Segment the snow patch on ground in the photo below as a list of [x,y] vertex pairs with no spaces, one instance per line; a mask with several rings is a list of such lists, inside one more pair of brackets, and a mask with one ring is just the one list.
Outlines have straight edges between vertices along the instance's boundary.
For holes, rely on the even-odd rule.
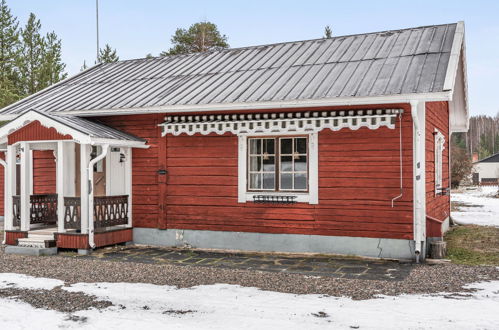
[[39,278],[26,275],[22,274],[10,273],[0,273],[0,289],[11,288],[20,288],[36,290],[39,289],[43,289],[50,290],[58,286],[64,285],[63,281],[55,279],[43,278]]
[[[181,289],[174,287],[135,283],[79,283],[63,288],[69,291],[78,291],[111,301],[116,305],[100,311],[93,309],[74,313],[71,321],[66,314],[51,311],[37,310],[27,304],[0,298],[0,324],[7,329],[31,328],[35,324],[37,329],[71,328],[86,329],[166,329],[273,329],[277,328],[298,329],[322,329],[326,327],[344,329],[356,328],[365,329],[412,328],[459,329],[490,329],[499,327],[499,281],[474,283],[467,287],[479,290],[469,294],[453,295],[444,293],[435,295],[403,295],[396,297],[383,296],[378,299],[355,301],[348,298],[340,298],[317,295],[298,295],[266,291],[257,289],[225,284],[207,285]],[[28,282],[25,276],[18,275],[20,280],[15,284],[21,287],[26,283],[32,286],[43,286],[48,279],[31,277]],[[0,274],[0,281],[5,279],[5,274]],[[7,274],[7,278],[12,279],[12,274]]]
[[474,189],[466,189],[461,192],[452,193],[451,198],[452,202],[463,203],[463,206],[458,206],[459,210],[451,213],[452,216],[455,221],[460,224],[473,224],[485,226],[494,226],[499,227],[499,198],[494,197],[497,193],[499,187],[487,186]]

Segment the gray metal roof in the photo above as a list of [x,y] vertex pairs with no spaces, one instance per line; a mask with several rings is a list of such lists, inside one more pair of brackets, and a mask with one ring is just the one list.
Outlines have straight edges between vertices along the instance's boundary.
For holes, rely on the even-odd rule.
[[51,113],[77,111],[149,108],[170,106],[201,105],[306,100],[316,100],[339,97],[353,97],[442,92],[456,27],[456,23],[407,29],[312,40],[265,45],[196,54],[121,61],[116,63],[99,65],[2,110],[1,115],[20,113],[30,109]]
[[135,136],[118,130],[95,121],[73,116],[65,116],[57,115],[46,113],[41,114],[45,116],[71,128],[91,137],[95,138],[116,140],[125,141],[132,141],[145,142],[145,140]]

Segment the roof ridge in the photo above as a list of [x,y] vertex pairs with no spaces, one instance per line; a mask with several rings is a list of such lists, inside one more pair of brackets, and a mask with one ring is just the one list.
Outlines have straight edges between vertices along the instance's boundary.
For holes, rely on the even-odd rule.
[[306,39],[273,43],[255,45],[230,48],[225,49],[194,53],[160,56],[147,57],[143,57],[118,61],[110,64],[129,62],[134,61],[162,60],[166,59],[195,56],[204,55],[234,51],[247,49],[254,48],[267,47],[287,44],[300,43],[324,40],[324,41],[337,39],[356,36],[378,34],[393,32],[398,32],[432,27],[436,27],[457,24],[457,21],[452,23],[447,23],[431,25],[427,25],[397,29],[378,31],[369,32],[365,33],[359,33],[336,36],[329,38],[320,38]]

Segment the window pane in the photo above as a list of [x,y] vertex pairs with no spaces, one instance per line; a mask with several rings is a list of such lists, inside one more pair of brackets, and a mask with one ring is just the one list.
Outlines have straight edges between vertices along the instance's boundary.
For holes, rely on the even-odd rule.
[[263,143],[264,143],[264,145],[263,152],[269,154],[274,155],[275,153],[275,140],[273,139],[265,139]]
[[281,183],[281,189],[292,189],[292,174],[288,173],[284,173],[282,174],[281,175],[281,180],[280,185]]
[[262,185],[261,178],[262,180],[261,174],[250,174],[250,186],[249,184],[250,189],[261,189]]
[[302,154],[306,154],[307,150],[307,146],[306,143],[307,139],[305,138],[296,138],[295,141],[295,151],[298,153]]
[[292,171],[292,156],[282,156],[281,159],[281,171]]
[[292,141],[294,141],[290,138],[282,138],[284,139],[280,139],[281,150],[281,154],[292,154]]
[[251,156],[250,159],[250,171],[260,171],[261,169],[261,157],[257,156]]
[[273,156],[269,156],[265,157],[264,155],[263,160],[263,171],[266,172],[274,172],[275,170],[275,157]]
[[273,173],[268,173],[263,174],[263,189],[275,189],[275,174]]
[[296,156],[294,162],[294,170],[297,171],[306,171],[307,169],[307,157],[305,156]]
[[302,173],[300,173],[294,175],[295,182],[293,183],[295,184],[294,189],[298,189],[305,190],[307,189],[306,178],[306,174]]
[[250,139],[250,154],[260,154],[261,152],[261,139]]

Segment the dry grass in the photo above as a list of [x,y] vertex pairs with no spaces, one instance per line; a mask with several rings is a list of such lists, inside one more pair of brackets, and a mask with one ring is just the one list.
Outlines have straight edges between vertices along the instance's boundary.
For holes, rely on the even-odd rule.
[[445,239],[447,241],[448,257],[454,262],[459,264],[474,265],[484,265],[499,266],[499,228],[493,227],[470,225],[459,226],[452,229],[446,234]]

